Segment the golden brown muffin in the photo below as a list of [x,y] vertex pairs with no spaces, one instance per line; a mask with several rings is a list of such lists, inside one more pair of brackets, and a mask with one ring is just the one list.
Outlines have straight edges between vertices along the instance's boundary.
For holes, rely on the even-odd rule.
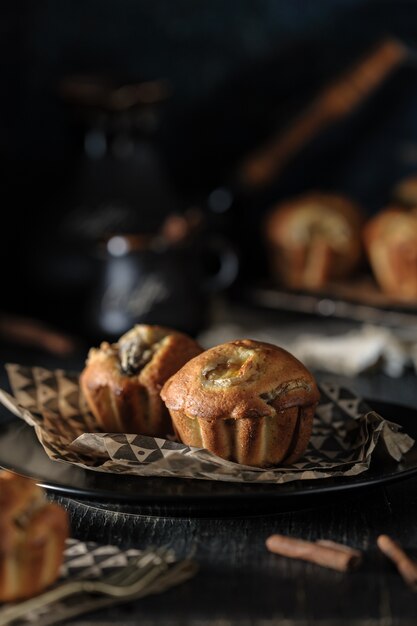
[[383,291],[396,299],[404,301],[412,301],[417,300],[417,211],[407,211],[393,207],[383,211],[369,221],[364,230],[364,241],[370,264],[377,282]]
[[348,276],[357,265],[361,257],[361,229],[362,219],[359,209],[355,204],[341,196],[321,193],[309,193],[278,205],[268,215],[265,225],[265,234],[270,255],[270,263],[273,276],[282,284],[289,288],[314,290],[322,288],[330,281]]
[[395,187],[393,191],[393,199],[394,203],[407,208],[417,207],[417,175],[415,174],[400,181]]
[[247,465],[262,467],[295,462],[304,452],[311,435],[314,411],[319,399],[319,393],[313,376],[297,359],[285,350],[270,344],[245,339],[223,344],[206,351],[190,361],[165,383],[161,395],[170,411],[176,433],[182,442],[190,446],[203,447],[223,458]]
[[0,602],[14,601],[35,595],[49,586],[57,579],[62,562],[65,541],[69,534],[68,517],[64,509],[46,500],[43,491],[33,481],[8,472],[0,472]]
[[99,427],[108,432],[121,432],[163,437],[172,432],[172,426],[169,414],[160,397],[160,391],[165,381],[190,359],[200,353],[202,349],[193,339],[182,333],[164,327],[143,325],[137,325],[124,335],[114,344],[103,342],[98,350],[94,348],[90,350],[85,368],[80,376],[80,384],[87,403],[97,421]]

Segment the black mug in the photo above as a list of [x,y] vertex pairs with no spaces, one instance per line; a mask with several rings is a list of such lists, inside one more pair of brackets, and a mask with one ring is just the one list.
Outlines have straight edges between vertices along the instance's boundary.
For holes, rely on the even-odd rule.
[[137,323],[166,325],[194,336],[206,326],[209,319],[211,295],[227,288],[234,282],[238,272],[238,258],[232,246],[218,236],[202,236],[179,246],[167,245],[156,238],[150,240],[145,237],[117,234],[110,237],[101,245],[96,260],[98,271],[88,307],[88,321],[89,334],[97,338],[113,341]]

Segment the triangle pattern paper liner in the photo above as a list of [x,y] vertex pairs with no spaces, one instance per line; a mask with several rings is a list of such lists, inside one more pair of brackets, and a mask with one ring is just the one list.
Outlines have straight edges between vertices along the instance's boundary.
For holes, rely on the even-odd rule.
[[0,401],[10,410],[35,428],[38,439],[51,459],[97,471],[144,476],[174,477],[237,482],[282,483],[297,480],[323,479],[328,477],[356,475],[368,469],[376,444],[383,442],[386,453],[398,461],[415,443],[398,425],[383,419],[349,390],[333,384],[323,384],[320,389],[322,397],[315,415],[311,440],[304,456],[294,465],[262,469],[242,465],[224,460],[203,449],[190,447],[171,440],[134,434],[102,433],[95,426],[93,417],[88,411],[78,383],[78,374],[61,370],[50,371],[37,367],[29,368],[14,364],[6,365],[13,396],[0,389]]

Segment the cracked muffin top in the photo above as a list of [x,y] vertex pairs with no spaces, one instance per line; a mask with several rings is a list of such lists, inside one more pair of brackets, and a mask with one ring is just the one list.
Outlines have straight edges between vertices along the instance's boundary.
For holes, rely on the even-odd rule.
[[180,411],[190,417],[196,417],[209,420],[250,417],[273,416],[279,411],[294,406],[307,406],[318,402],[319,394],[314,378],[301,362],[285,350],[270,344],[246,339],[242,339],[219,345],[204,352],[187,363],[164,384],[161,396],[169,410]]
[[129,376],[137,375],[152,359],[154,355],[162,345],[163,340],[176,333],[163,327],[142,325],[137,325],[119,339],[117,343],[110,344],[106,342],[102,343],[99,349],[95,348],[91,348],[88,356],[88,362],[95,358],[102,359],[109,357],[113,357],[118,368],[122,374]]
[[86,365],[96,367],[96,374],[103,376],[107,373],[111,373],[115,379],[152,380],[160,385],[183,363],[199,353],[201,349],[195,341],[183,333],[164,327],[138,324],[126,333],[116,343],[110,344],[104,341],[99,348],[90,348]]

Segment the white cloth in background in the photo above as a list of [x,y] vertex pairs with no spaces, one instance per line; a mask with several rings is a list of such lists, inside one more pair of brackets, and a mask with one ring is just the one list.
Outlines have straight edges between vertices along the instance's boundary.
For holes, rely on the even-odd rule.
[[380,366],[387,375],[394,377],[400,377],[405,369],[413,360],[413,350],[414,352],[414,363],[417,367],[417,342],[410,345],[396,336],[393,331],[386,328],[366,325],[357,330],[353,330],[343,335],[338,336],[302,335],[287,348],[308,367],[352,377],[375,366]]
[[409,365],[417,370],[417,330],[410,334],[409,329],[407,333],[375,325],[364,325],[356,329],[339,334],[309,333],[294,333],[294,327],[287,333],[284,327],[248,328],[229,323],[213,327],[201,336],[202,345],[206,348],[239,338],[250,338],[275,344],[285,348],[311,369],[352,377],[372,368],[379,368],[391,377],[400,377]]

